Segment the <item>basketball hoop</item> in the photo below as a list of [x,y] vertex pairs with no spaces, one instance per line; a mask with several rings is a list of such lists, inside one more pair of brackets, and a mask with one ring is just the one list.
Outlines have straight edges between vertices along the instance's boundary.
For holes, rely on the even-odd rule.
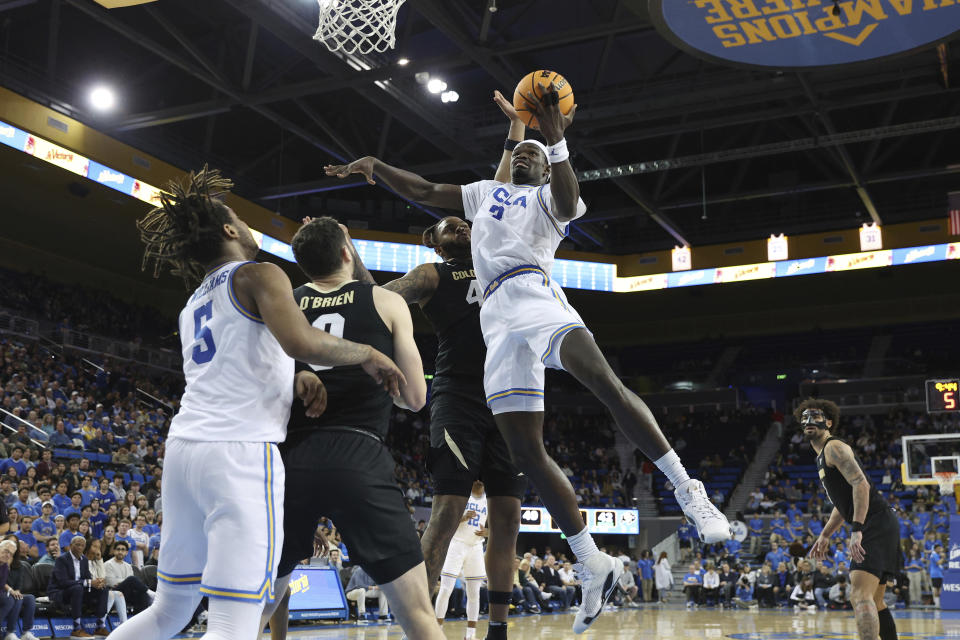
[[359,53],[383,52],[395,47],[395,30],[397,14],[404,0],[318,0],[320,8],[319,25],[313,39],[320,41],[332,52],[340,50],[348,54]]
[[942,471],[934,473],[935,478],[940,488],[940,494],[943,496],[953,495],[954,491],[954,485],[957,480],[957,472],[953,471]]

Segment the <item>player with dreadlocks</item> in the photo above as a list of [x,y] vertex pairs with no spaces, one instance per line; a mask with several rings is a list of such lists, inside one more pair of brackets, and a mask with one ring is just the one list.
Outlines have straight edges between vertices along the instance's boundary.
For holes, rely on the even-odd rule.
[[306,404],[308,416],[321,414],[327,397],[316,376],[294,377],[294,359],[324,366],[358,365],[396,397],[407,382],[392,360],[369,346],[343,340],[310,326],[295,302],[289,277],[275,264],[252,262],[259,249],[247,225],[222,200],[232,183],[206,167],[179,183],[170,184],[159,205],[137,223],[145,248],[143,269],[151,268],[156,277],[167,265],[188,284],[200,281],[179,317],[186,387],[178,414],[173,418],[167,442],[162,489],[167,527],[160,548],[157,596],[152,606],[117,629],[110,638],[130,640],[169,638],[185,627],[203,596],[209,597],[208,632],[202,637],[211,640],[253,640],[259,636],[261,612],[265,602],[274,599],[273,584],[282,542],[284,469],[275,444],[284,440],[294,392]]

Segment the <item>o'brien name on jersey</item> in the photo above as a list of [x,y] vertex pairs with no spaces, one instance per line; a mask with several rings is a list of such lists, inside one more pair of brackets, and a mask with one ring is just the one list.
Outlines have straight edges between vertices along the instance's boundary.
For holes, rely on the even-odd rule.
[[338,306],[354,303],[354,291],[349,291],[333,297],[309,296],[300,299],[300,306],[301,310],[321,308],[324,307]]

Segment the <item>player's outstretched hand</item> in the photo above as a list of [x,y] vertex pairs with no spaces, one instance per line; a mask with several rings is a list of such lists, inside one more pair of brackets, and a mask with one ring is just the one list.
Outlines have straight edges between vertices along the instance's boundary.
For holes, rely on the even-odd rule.
[[511,102],[505,98],[499,90],[495,90],[493,98],[495,102],[504,114],[512,121],[520,121],[522,120]]
[[369,357],[360,364],[365,372],[372,377],[375,381],[383,386],[393,398],[400,397],[400,387],[406,384],[405,378],[402,372],[399,368],[392,360],[382,353],[371,347]]
[[819,536],[811,548],[809,553],[814,559],[819,560],[824,559],[829,548],[829,540],[824,538],[823,536]]
[[559,95],[555,84],[551,81],[548,87],[539,83],[541,95],[539,101],[532,92],[527,92],[527,101],[537,118],[540,130],[548,144],[557,144],[564,136],[565,129],[572,123],[578,105],[573,106],[568,114],[564,115],[559,108]]
[[324,166],[324,171],[327,176],[335,176],[342,179],[348,177],[350,174],[357,173],[364,175],[368,183],[372,185],[376,184],[373,176],[374,158],[369,155],[344,165],[328,165]]
[[862,532],[860,531],[851,533],[848,549],[852,560],[858,562],[863,562],[865,555],[865,551],[862,545]]
[[303,401],[305,408],[307,417],[314,418],[319,417],[325,411],[327,404],[327,392],[325,387],[319,377],[311,371],[299,371],[295,377],[295,393],[298,398]]

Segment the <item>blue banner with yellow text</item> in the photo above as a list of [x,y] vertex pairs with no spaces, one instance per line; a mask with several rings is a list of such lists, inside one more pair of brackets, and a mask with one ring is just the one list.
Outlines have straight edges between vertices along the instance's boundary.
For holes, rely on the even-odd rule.
[[841,0],[835,4],[832,0],[650,0],[650,14],[660,32],[671,41],[695,55],[718,61],[751,66],[781,68],[811,68],[842,65],[880,59],[910,52],[946,39],[960,31],[960,0]]

